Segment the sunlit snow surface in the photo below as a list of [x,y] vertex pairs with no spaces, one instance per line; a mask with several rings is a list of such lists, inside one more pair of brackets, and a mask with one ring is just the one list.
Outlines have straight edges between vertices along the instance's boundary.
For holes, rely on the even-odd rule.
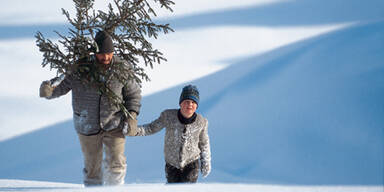
[[[175,29],[174,33],[159,36],[159,40],[153,40],[154,46],[163,52],[168,61],[147,70],[152,80],[143,84],[143,101],[138,123],[146,123],[158,117],[163,109],[178,107],[178,99],[182,86],[188,83],[196,84],[200,88],[201,96],[198,112],[208,118],[212,152],[212,171],[207,179],[198,179],[205,184],[174,186],[160,184],[130,184],[135,183],[164,183],[163,132],[147,137],[127,138],[126,150],[128,167],[126,181],[128,185],[121,188],[148,190],[159,188],[170,191],[183,187],[182,191],[242,191],[363,191],[381,191],[384,180],[384,117],[384,53],[384,0],[363,1],[359,0],[283,0],[245,0],[240,2],[231,0],[211,1],[199,0],[195,1],[176,1],[175,14],[161,13],[161,22],[169,22]],[[72,120],[71,94],[49,101],[38,97],[40,82],[55,77],[55,72],[40,66],[42,56],[35,44],[33,35],[39,30],[54,39],[53,30],[66,30],[60,8],[72,10],[72,1],[52,1],[44,0],[30,1],[14,0],[6,3],[0,10],[0,179],[16,179],[0,181],[0,191],[82,190],[81,185],[33,182],[34,180],[70,183],[81,183],[83,160]],[[96,1],[96,7],[104,7],[105,1]],[[252,185],[235,184],[206,184],[211,183],[248,183]]]
[[379,187],[353,186],[308,186],[276,185],[239,184],[222,184],[218,183],[206,184],[173,184],[173,185],[157,183],[151,184],[127,184],[123,186],[101,187],[84,188],[81,184],[58,183],[16,180],[0,180],[0,191],[18,192],[33,191],[56,192],[86,192],[90,191],[95,192],[124,192],[128,191],[137,192],[151,192],[155,191],[168,192],[256,192],[260,191],[265,192],[381,192],[383,188]]
[[[263,53],[291,43],[347,26],[349,24],[332,25],[304,27],[286,27],[282,28],[230,26],[211,28],[180,30],[160,38],[154,42],[154,46],[163,51],[168,61],[160,65],[155,65],[154,69],[146,68],[151,81],[143,83],[142,94],[146,96],[168,88],[200,78],[223,69],[231,64],[230,59]],[[7,106],[0,109],[3,114],[0,118],[0,127],[12,127],[12,129],[0,129],[0,140],[6,139],[72,118],[71,98],[69,94],[58,99],[48,101],[38,97],[38,90],[41,82],[55,77],[56,73],[46,68],[41,67],[42,56],[39,52],[34,39],[24,38],[22,39],[0,39],[0,61],[12,67],[7,67],[0,71],[0,91],[0,102]],[[232,34],[238,34],[238,38],[232,38]]]

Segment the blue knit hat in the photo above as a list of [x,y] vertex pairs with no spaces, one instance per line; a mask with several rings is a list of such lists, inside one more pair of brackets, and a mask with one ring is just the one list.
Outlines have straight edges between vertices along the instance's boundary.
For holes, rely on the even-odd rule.
[[180,96],[179,103],[179,104],[183,101],[187,99],[193,100],[198,106],[199,102],[199,92],[196,86],[192,85],[186,85],[182,90],[182,92]]

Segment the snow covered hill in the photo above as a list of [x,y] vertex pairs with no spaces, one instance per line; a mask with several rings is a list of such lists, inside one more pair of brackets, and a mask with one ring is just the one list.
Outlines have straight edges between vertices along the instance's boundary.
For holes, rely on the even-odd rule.
[[[210,179],[224,181],[238,181],[295,183],[306,184],[383,184],[383,152],[384,102],[382,98],[384,91],[384,72],[382,62],[384,56],[381,51],[384,45],[384,22],[374,22],[349,28],[282,48],[265,54],[239,60],[226,69],[217,73],[194,82],[201,89],[202,101],[199,110],[210,120],[210,134],[212,139],[213,163],[215,172]],[[176,100],[182,86],[145,98],[143,104],[143,122],[153,119],[163,109],[177,105]],[[149,140],[142,143],[141,148],[148,150],[162,143],[152,144]],[[139,148],[130,153],[142,153]],[[136,138],[129,146],[141,140]],[[152,164],[149,159],[147,164]]]
[[[384,22],[374,22],[355,26],[291,45],[260,55],[235,61],[230,67],[215,74],[192,82],[200,87],[202,100],[198,110],[210,120],[209,131],[212,145],[213,161],[213,173],[206,181],[213,182],[237,182],[313,184],[383,185],[383,133],[384,121],[382,117],[384,106],[384,102],[381,98],[384,94],[384,76],[381,63],[384,57],[380,52],[383,48]],[[79,145],[71,121],[57,125],[0,143],[0,178],[54,181],[81,183],[82,158]],[[127,182],[164,182],[162,146],[163,140],[163,131],[155,136],[128,138],[127,146],[128,165]],[[163,109],[176,107],[182,85],[145,97],[139,122],[144,124],[157,117]]]
[[[234,8],[227,0],[224,10],[179,16],[170,20],[176,27],[175,36],[156,42],[169,56],[169,67],[157,67],[153,81],[144,86],[145,91],[155,90],[143,98],[139,124],[146,123],[158,117],[162,110],[176,107],[181,88],[188,83],[196,84],[200,88],[201,102],[198,111],[208,118],[211,142],[213,170],[208,179],[199,179],[203,184],[170,186],[156,183],[164,183],[163,132],[147,137],[127,138],[126,150],[128,167],[126,180],[127,186],[112,188],[116,191],[152,191],[160,189],[167,191],[370,191],[382,191],[384,183],[384,65],[384,23],[383,0],[363,1],[271,0],[269,4]],[[36,27],[27,24],[20,26],[0,26],[0,59],[7,64],[0,73],[1,86],[0,101],[2,117],[0,117],[0,191],[103,191],[111,188],[81,189],[83,159],[71,119],[70,96],[53,101],[47,101],[37,98],[37,92],[40,81],[52,76],[31,63],[39,63],[41,59],[30,36]],[[43,30],[57,29],[62,24],[48,24]],[[35,126],[47,123],[54,119],[54,125],[43,127]],[[23,23],[23,18],[15,17],[12,21]],[[35,182],[36,180],[56,183]]]

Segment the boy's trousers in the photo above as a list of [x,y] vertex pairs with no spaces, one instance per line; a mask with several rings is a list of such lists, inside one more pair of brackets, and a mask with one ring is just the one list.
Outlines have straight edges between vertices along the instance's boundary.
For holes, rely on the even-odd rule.
[[166,164],[165,169],[167,181],[167,183],[196,183],[198,178],[199,172],[199,160],[196,160],[187,165],[182,169],[179,169],[167,163]]

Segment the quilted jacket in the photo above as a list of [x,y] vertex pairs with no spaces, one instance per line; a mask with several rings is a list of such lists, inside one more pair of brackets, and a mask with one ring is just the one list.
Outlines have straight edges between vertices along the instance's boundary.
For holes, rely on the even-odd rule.
[[[118,128],[121,128],[124,115],[120,108],[114,105],[106,95],[101,94],[98,87],[82,82],[79,78],[72,75],[68,75],[64,79],[53,91],[52,95],[46,99],[51,99],[59,97],[66,94],[70,91],[72,91],[72,102],[74,126],[77,132],[84,135],[90,135],[97,134],[101,130],[107,131]],[[135,111],[138,115],[141,105],[141,91],[139,86],[134,80],[130,81],[125,84],[121,83],[116,77],[111,76],[105,83],[120,99],[123,99],[125,107],[130,111]],[[123,62],[128,67],[130,66],[124,61],[115,56],[114,55],[112,62]]]

